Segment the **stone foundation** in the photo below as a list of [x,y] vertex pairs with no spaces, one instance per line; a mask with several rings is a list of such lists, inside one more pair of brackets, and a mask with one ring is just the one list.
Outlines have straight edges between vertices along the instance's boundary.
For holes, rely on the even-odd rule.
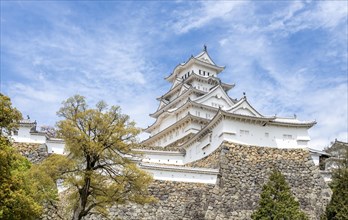
[[[273,169],[278,169],[284,174],[290,186],[295,197],[299,200],[301,208],[308,216],[311,219],[319,219],[330,199],[331,195],[331,191],[320,174],[318,167],[315,166],[309,154],[308,150],[302,149],[283,149],[259,147],[237,145],[229,143],[224,143],[212,155],[191,164],[207,167],[217,166],[215,158],[218,160],[218,166],[220,171],[220,175],[218,181],[215,185],[162,181],[155,181],[150,187],[150,193],[158,199],[158,203],[142,205],[130,204],[110,208],[110,215],[111,219],[150,219],[170,220],[185,219],[250,219],[251,213],[258,208],[258,203],[263,184],[267,182],[270,174]],[[99,216],[92,215],[85,218],[86,220],[103,219]]]
[[26,157],[30,162],[35,163],[39,163],[43,160],[48,156],[47,149],[47,148],[44,144],[32,143],[22,143],[14,142],[13,145],[13,147],[17,149],[21,155]]

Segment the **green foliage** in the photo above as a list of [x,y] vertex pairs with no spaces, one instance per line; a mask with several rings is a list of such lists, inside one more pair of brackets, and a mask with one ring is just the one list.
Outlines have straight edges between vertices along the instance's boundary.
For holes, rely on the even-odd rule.
[[55,184],[43,170],[39,170],[36,166],[32,166],[30,162],[24,157],[19,154],[12,146],[10,141],[5,135],[10,134],[11,130],[15,128],[22,115],[15,109],[11,106],[11,102],[9,98],[0,94],[0,103],[1,107],[0,116],[0,180],[0,219],[11,219],[15,220],[26,219],[37,219],[41,214],[43,209],[42,204],[47,201],[56,198],[56,188]]
[[252,215],[252,219],[257,220],[275,220],[279,219],[290,220],[295,219],[299,220],[303,220],[308,219],[304,213],[300,209],[299,202],[295,200],[294,196],[292,194],[289,186],[284,177],[280,172],[275,170],[270,176],[268,183],[263,186],[263,189],[261,194],[261,198],[259,202],[260,207]]
[[0,93],[0,135],[9,134],[10,134],[12,130],[17,128],[19,120],[23,119],[21,114],[16,108],[12,107],[12,104],[10,98]]
[[[0,179],[0,219],[35,219],[41,215],[42,211],[42,204],[49,196],[42,193],[48,189],[54,189],[55,187],[54,183],[50,182],[52,188],[45,184],[50,181],[43,181],[44,173],[38,173],[32,169],[30,162],[13,149],[9,141],[4,137],[0,137],[0,164],[1,168]],[[37,178],[32,178],[34,174]]]
[[70,206],[73,210],[73,219],[80,219],[90,212],[107,213],[107,208],[112,205],[129,201],[140,203],[146,203],[154,200],[148,193],[147,187],[152,178],[143,171],[139,170],[135,164],[127,157],[138,144],[136,137],[140,130],[135,127],[135,123],[129,120],[129,116],[121,114],[119,107],[113,106],[109,109],[104,102],[99,102],[95,108],[88,108],[86,103],[84,97],[77,95],[64,102],[62,107],[57,114],[65,119],[57,123],[58,129],[58,134],[65,139],[66,146],[66,150],[70,155],[66,158],[49,158],[47,162],[53,164],[57,170],[50,175],[63,179],[65,184],[69,187],[70,195]]
[[333,192],[331,200],[329,204],[326,208],[326,218],[330,220],[344,220],[348,219],[348,148],[347,144],[343,145],[341,144],[340,146],[334,145],[334,148],[328,149],[331,153],[335,153],[336,159],[335,164],[337,168],[333,170],[332,179],[332,183],[331,181],[330,186]]

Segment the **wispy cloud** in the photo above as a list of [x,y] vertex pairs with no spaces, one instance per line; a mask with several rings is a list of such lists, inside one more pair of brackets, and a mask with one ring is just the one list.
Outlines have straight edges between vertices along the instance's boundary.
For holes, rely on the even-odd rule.
[[2,91],[9,95],[20,110],[45,124],[53,124],[57,119],[55,113],[59,108],[60,102],[77,93],[86,96],[92,104],[101,99],[111,104],[117,104],[141,126],[146,127],[154,120],[147,116],[156,109],[158,104],[155,98],[164,93],[171,86],[162,79],[178,64],[185,60],[193,53],[197,52],[204,43],[208,43],[208,49],[216,63],[228,66],[221,76],[224,81],[238,84],[229,94],[233,97],[240,97],[245,90],[252,104],[262,113],[270,115],[276,114],[287,116],[297,114],[300,119],[307,120],[316,119],[318,123],[311,131],[314,146],[318,148],[325,146],[336,137],[347,142],[347,57],[347,8],[345,2],[335,1],[297,1],[275,2],[223,1],[181,2],[163,4],[159,2],[132,2],[102,3],[98,4],[91,2],[47,2],[40,4],[27,2],[15,3],[2,3],[1,24],[1,57]]
[[235,9],[242,5],[247,4],[247,1],[224,1],[220,2],[208,1],[201,2],[194,2],[191,7],[187,10],[183,10],[175,11],[174,16],[179,18],[178,20],[172,24],[175,30],[179,33],[185,33],[191,31],[189,30],[200,28],[211,23],[212,22],[220,19],[224,19],[232,15]]
[[[145,111],[150,112],[150,107],[143,103],[144,112],[140,112],[134,105],[134,100],[140,98],[147,103],[154,103],[147,94],[153,85],[148,82],[152,82],[154,68],[150,60],[144,54],[141,36],[124,34],[111,30],[109,26],[101,25],[96,27],[92,33],[78,25],[72,20],[66,17],[52,19],[51,14],[41,14],[52,30],[43,32],[39,29],[29,33],[30,37],[20,39],[9,36],[2,36],[2,46],[14,59],[5,59],[3,62],[12,67],[11,72],[26,81],[18,82],[7,75],[3,75],[8,79],[3,83],[5,90],[12,98],[15,104],[27,114],[32,114],[37,117],[47,114],[51,116],[53,121],[57,119],[54,115],[58,109],[61,101],[77,93],[85,95],[93,104],[102,98],[112,104],[122,105],[125,110],[144,126],[149,120],[144,117]],[[21,34],[12,32],[12,36]],[[75,15],[70,11],[69,16]]]

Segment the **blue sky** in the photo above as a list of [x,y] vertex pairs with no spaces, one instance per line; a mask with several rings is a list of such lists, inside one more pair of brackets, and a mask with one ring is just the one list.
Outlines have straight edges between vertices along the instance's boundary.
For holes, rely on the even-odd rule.
[[237,84],[228,94],[234,98],[240,98],[245,91],[248,99],[255,108],[265,115],[293,116],[295,113],[300,120],[315,120],[319,123],[309,130],[312,138],[311,145],[320,150],[336,138],[347,142],[348,103],[347,54],[347,1],[341,1],[140,1],[128,2],[124,1],[1,1],[1,92],[9,96],[17,108],[25,115],[29,115],[41,125],[53,125],[60,119],[55,115],[62,101],[75,94],[84,95],[91,105],[102,99],[111,105],[119,105],[141,128],[150,125],[155,120],[147,115],[157,110],[158,103],[155,98],[160,96],[171,87],[163,78],[169,74],[177,64],[200,52],[205,43],[211,56],[216,63],[227,68],[219,75],[224,82]]

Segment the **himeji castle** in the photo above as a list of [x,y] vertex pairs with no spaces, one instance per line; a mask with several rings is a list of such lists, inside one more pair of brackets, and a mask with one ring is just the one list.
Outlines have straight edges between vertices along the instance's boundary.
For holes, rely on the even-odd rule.
[[192,182],[215,183],[218,170],[198,168],[192,165],[212,154],[223,142],[230,142],[245,145],[264,147],[292,149],[297,148],[308,148],[309,137],[308,129],[315,125],[316,121],[301,121],[294,117],[265,116],[256,110],[249,102],[245,94],[239,98],[230,98],[227,92],[234,88],[235,84],[224,83],[220,80],[219,75],[224,73],[225,67],[217,65],[209,55],[205,45],[203,51],[196,56],[192,56],[184,63],[177,65],[169,76],[165,78],[171,85],[170,90],[158,98],[159,105],[156,111],[149,115],[156,121],[143,131],[150,133],[150,137],[142,142],[144,148],[138,150],[144,154],[140,167],[152,173],[155,179]]

